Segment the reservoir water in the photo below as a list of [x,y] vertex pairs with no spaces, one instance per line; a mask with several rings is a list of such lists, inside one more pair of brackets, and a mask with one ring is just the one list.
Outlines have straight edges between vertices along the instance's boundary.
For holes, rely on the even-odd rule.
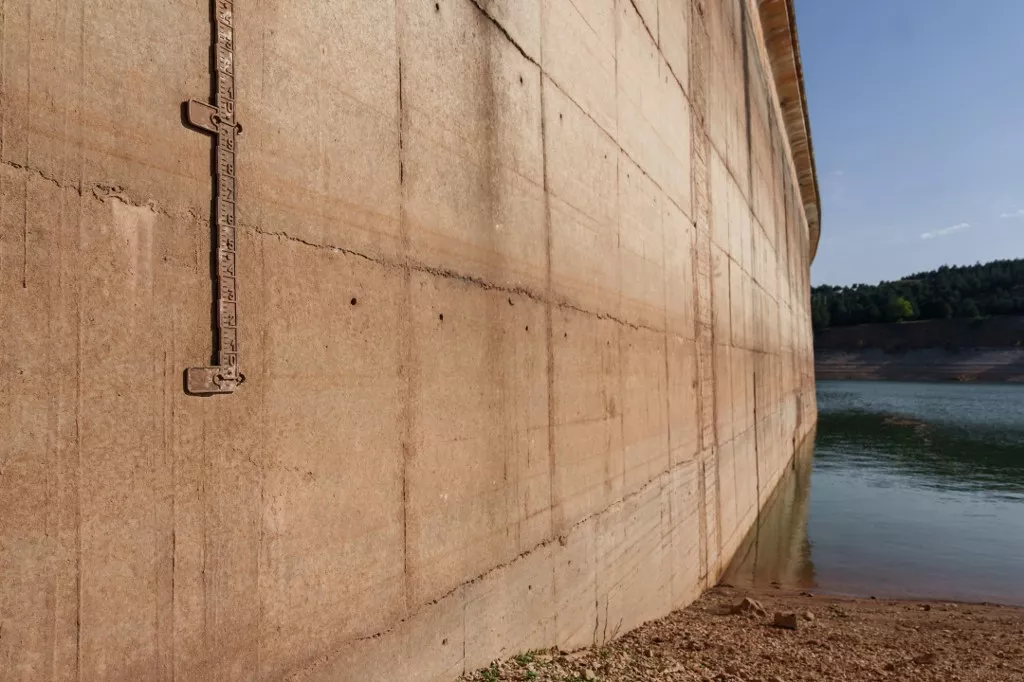
[[959,600],[1024,605],[1024,386],[1013,385],[827,381],[818,383],[819,422],[816,437],[798,453],[792,468],[745,541],[723,581],[738,586],[813,588],[822,592],[867,596]]

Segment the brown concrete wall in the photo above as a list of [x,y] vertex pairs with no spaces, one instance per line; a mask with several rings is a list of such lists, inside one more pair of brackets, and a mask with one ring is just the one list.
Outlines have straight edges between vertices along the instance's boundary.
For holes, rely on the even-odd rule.
[[755,11],[738,1],[630,0],[355,0],[235,2],[239,117],[244,126],[238,160],[241,360],[248,380],[235,395],[201,398],[183,394],[181,372],[210,358],[210,140],[180,125],[179,104],[209,92],[209,6],[202,0],[0,0],[0,512],[0,677],[4,680],[445,680],[517,649],[601,642],[690,601],[719,575],[815,417],[808,294],[808,232]]

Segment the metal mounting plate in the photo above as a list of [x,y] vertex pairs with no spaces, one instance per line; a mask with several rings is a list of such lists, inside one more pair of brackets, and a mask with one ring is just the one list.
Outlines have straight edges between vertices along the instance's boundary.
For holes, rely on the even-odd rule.
[[244,380],[243,375],[236,373],[234,377],[225,374],[226,368],[217,366],[189,368],[186,372],[186,388],[189,393],[202,394],[232,393]]
[[186,109],[188,122],[192,125],[213,134],[217,133],[216,119],[217,111],[216,107],[196,100],[188,100]]

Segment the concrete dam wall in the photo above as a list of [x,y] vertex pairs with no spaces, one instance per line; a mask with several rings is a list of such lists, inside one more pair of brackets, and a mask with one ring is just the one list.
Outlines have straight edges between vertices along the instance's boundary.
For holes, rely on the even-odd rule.
[[277,0],[1,0],[0,5],[0,478],[0,680],[450,680],[499,656],[542,646],[576,647],[608,640],[690,601],[718,578],[816,418],[807,272],[818,240],[818,205],[792,9],[787,0],[326,0],[314,3]]

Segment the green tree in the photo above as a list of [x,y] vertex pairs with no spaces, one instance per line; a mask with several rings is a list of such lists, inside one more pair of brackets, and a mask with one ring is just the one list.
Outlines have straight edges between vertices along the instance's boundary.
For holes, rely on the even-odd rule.
[[821,330],[827,328],[830,324],[830,315],[829,308],[826,296],[822,294],[817,294],[812,297],[812,306],[811,310],[812,316],[812,325],[815,330]]
[[[822,297],[825,301],[816,303],[818,324],[823,323],[827,314],[829,327],[910,319],[943,319],[951,317],[973,317],[995,315],[1024,315],[1024,259],[1014,259],[967,266],[943,266],[932,271],[915,273],[901,279],[871,285],[861,284],[845,287],[823,285],[812,289],[812,295]],[[910,315],[902,304],[892,302],[901,298],[911,305]]]
[[898,322],[913,318],[914,313],[913,306],[907,299],[901,296],[894,296],[887,301],[886,310],[886,319],[890,322]]
[[975,300],[971,298],[967,298],[959,303],[956,310],[956,316],[964,318],[975,318],[981,315],[980,310]]

